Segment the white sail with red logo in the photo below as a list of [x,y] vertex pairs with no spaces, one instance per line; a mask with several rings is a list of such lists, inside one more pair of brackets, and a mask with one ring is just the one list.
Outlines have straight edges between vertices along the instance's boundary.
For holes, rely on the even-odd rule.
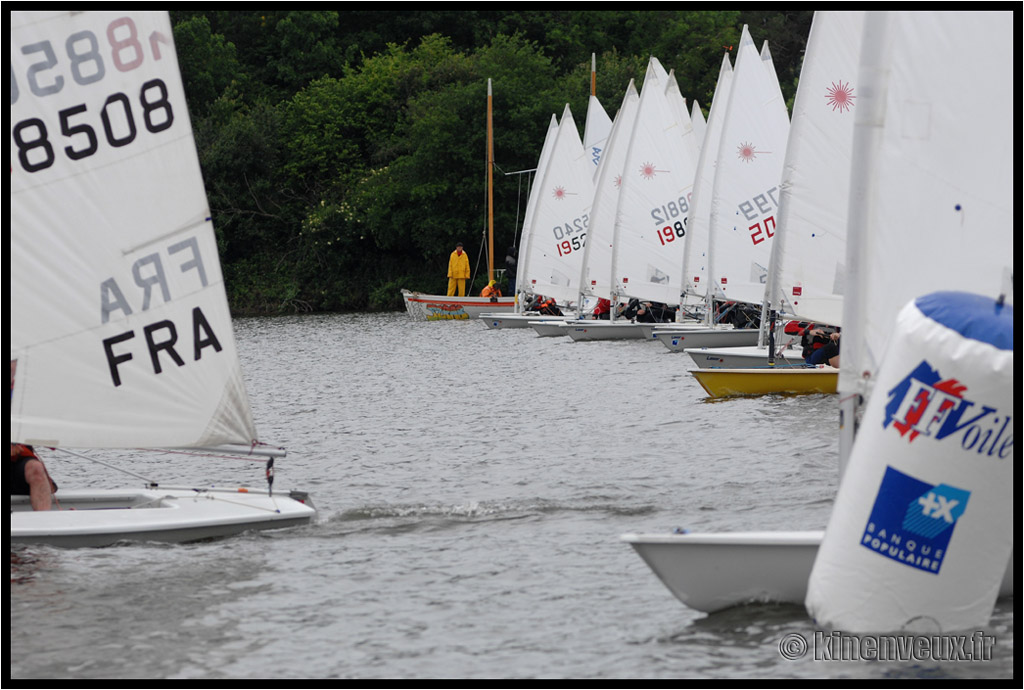
[[708,248],[710,281],[716,298],[755,304],[762,304],[773,236],[775,232],[782,170],[789,130],[788,112],[770,61],[763,61],[745,26],[739,46],[729,103],[718,146]]
[[622,171],[613,243],[612,290],[615,295],[655,301],[668,304],[678,304],[682,285],[681,268],[697,159],[695,137],[678,88],[669,86],[673,80],[655,58],[651,57],[640,97],[637,114]]
[[[843,343],[839,383],[844,426],[857,428],[852,444],[844,433],[840,448],[844,470],[832,513],[810,577],[806,606],[821,625],[854,632],[965,630],[987,625],[1012,555],[1014,532],[1014,476],[1012,438],[1015,393],[1012,285],[1003,283],[1014,267],[1015,201],[1014,163],[1004,149],[1015,133],[1014,95],[991,84],[1013,82],[1013,15],[1008,12],[870,12],[865,23],[854,134]],[[958,84],[957,98],[948,98],[948,84]]]
[[766,302],[784,316],[837,326],[842,325],[842,307],[845,282],[847,222],[851,160],[853,151],[853,127],[858,92],[857,74],[864,13],[855,11],[815,13],[794,106],[780,197],[777,232],[773,242]]
[[590,210],[593,200],[593,177],[592,164],[581,140],[570,108],[566,104],[544,170],[538,172],[534,188],[537,192],[529,222],[530,232],[523,245],[521,259],[527,271],[519,276],[520,290],[553,298],[563,304],[576,300],[579,292],[578,282],[587,239]]

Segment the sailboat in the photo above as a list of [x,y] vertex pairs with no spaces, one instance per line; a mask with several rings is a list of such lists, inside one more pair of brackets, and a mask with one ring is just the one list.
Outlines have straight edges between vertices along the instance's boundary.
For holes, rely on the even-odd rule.
[[[167,12],[37,12],[11,13],[12,61],[12,133],[17,153],[12,157],[10,266],[11,442],[30,445],[49,459],[48,449],[81,455],[69,449],[174,448],[193,453],[239,453],[267,459],[267,488],[167,487],[151,481],[138,488],[59,490],[50,510],[34,511],[27,497],[11,496],[10,534],[12,542],[96,547],[124,540],[186,541],[309,523],[317,513],[304,492],[273,491],[273,460],[284,452],[258,442],[240,366],[211,222]],[[61,70],[66,61],[40,61],[37,53],[57,54],[66,49],[72,69]],[[106,41],[114,44],[113,52],[83,52]]]
[[[851,454],[862,401],[888,393],[871,387],[899,309],[917,296],[939,290],[978,290],[1012,299],[1012,287],[1005,276],[1013,273],[1013,161],[1005,156],[1004,144],[1013,137],[1012,93],[992,89],[990,84],[1012,82],[1012,17],[998,13],[870,12],[867,16],[857,81],[861,98],[855,110],[854,141],[847,240],[847,269],[843,305],[844,343],[840,376],[840,467]],[[622,535],[684,605],[710,612],[749,602],[804,603],[811,571],[824,531],[760,532]],[[1014,567],[1010,557],[999,590],[1000,597],[1014,594]],[[816,12],[810,40],[824,23],[842,13]],[[967,91],[950,100],[946,88],[952,79]],[[986,127],[973,126],[985,112]],[[869,36],[886,44],[867,46]]]
[[[616,204],[611,262],[611,292],[604,295],[614,305],[632,298],[673,304],[680,294],[682,257],[691,192],[697,163],[698,151],[688,112],[673,75],[667,72],[653,56],[649,62],[623,164]],[[614,312],[610,320],[567,325],[568,335],[574,340],[594,340],[625,337],[644,338],[642,324],[615,318]]]
[[770,316],[774,310],[780,320],[793,319],[841,327],[845,268],[847,211],[849,203],[849,176],[852,151],[857,66],[864,13],[850,12],[839,15],[822,14],[810,38],[797,91],[782,180],[777,227],[772,247],[762,315],[760,341],[757,346],[738,348],[690,348],[685,350],[701,370],[693,374],[711,396],[818,393],[835,393],[839,371],[829,366],[806,368],[799,350],[777,350],[775,334],[767,331],[777,320]]
[[[594,195],[594,180],[613,123],[596,97],[596,67],[592,66],[591,90],[582,143],[567,103],[561,125],[553,115],[537,168],[537,175],[530,191],[521,238],[517,275],[518,277],[515,313],[481,314],[480,318],[490,328],[529,328],[533,325],[563,322],[566,318],[576,318],[580,308],[575,302],[579,295],[578,282],[589,230],[591,208]],[[527,309],[527,305],[539,295],[556,300],[563,315],[547,315]]]
[[[402,289],[403,300],[408,314],[415,320],[438,321],[463,321],[480,318],[481,313],[511,311],[515,309],[515,296],[490,297],[433,295]],[[494,275],[493,204],[493,177],[494,161],[493,157],[492,84],[488,78],[487,89],[487,173],[488,209],[488,277],[492,280]]]
[[[636,115],[639,97],[632,79],[628,85],[621,104],[613,121],[612,128],[597,168],[594,189],[594,197],[580,272],[578,305],[593,302],[610,294],[611,252],[621,170],[625,159],[628,140]],[[594,323],[594,319],[584,319],[581,312],[576,319],[530,322],[531,327],[540,337],[555,337],[567,335],[570,325],[582,325]]]
[[691,125],[694,131],[696,137],[696,141],[698,145],[698,151],[702,150],[706,132],[707,124],[698,102],[694,99],[691,109]]
[[[707,226],[698,225],[698,232],[706,232],[706,250],[702,258],[691,251],[686,258],[692,262],[703,258],[707,284],[700,288],[706,301],[704,329],[681,331],[668,327],[656,330],[655,337],[673,352],[692,347],[755,345],[759,335],[757,328],[724,328],[712,322],[715,303],[726,301],[753,304],[762,303],[769,256],[776,225],[775,216],[785,148],[789,130],[788,114],[771,61],[758,52],[748,30],[744,25],[734,71],[728,84],[727,106],[709,149],[702,149],[701,176],[705,178],[696,193],[701,196],[710,195],[710,207],[706,196],[702,203],[708,214]],[[710,186],[706,184],[711,167],[708,155],[715,156],[713,182]],[[684,286],[691,293],[699,287],[691,274]],[[703,245],[703,236],[693,242]]]
[[[578,296],[577,282],[587,236],[590,208],[593,198],[593,166],[580,138],[570,107],[566,103],[544,171],[539,171],[534,187],[538,192],[530,220],[523,226],[531,231],[524,235],[518,268],[517,300],[521,305],[537,294],[555,300],[565,308]],[[543,316],[536,313],[515,313],[507,315],[484,314],[480,318],[490,327],[529,327],[529,321],[544,320]]]

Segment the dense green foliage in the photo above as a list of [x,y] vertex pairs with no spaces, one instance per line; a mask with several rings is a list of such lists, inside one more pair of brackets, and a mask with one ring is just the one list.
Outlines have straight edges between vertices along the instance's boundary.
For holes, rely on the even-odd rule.
[[665,11],[266,11],[172,12],[176,44],[234,313],[268,314],[297,311],[401,309],[400,287],[442,293],[448,256],[457,240],[466,243],[479,287],[486,278],[486,84],[493,81],[495,254],[500,264],[506,247],[517,243],[530,177],[516,173],[534,168],[550,118],[568,103],[582,129],[590,90],[591,55],[597,55],[597,95],[611,117],[631,78],[640,86],[649,55],[675,71],[682,93],[708,111],[723,53],[734,49],[746,23],[757,45],[767,39],[785,96],[792,100],[813,12]]

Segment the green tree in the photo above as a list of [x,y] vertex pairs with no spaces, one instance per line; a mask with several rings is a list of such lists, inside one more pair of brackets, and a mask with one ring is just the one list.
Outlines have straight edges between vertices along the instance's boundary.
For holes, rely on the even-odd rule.
[[208,115],[215,100],[221,96],[229,86],[245,80],[234,46],[222,35],[213,33],[208,19],[204,16],[193,16],[185,19],[174,26],[174,37],[182,77],[191,115],[200,118]]

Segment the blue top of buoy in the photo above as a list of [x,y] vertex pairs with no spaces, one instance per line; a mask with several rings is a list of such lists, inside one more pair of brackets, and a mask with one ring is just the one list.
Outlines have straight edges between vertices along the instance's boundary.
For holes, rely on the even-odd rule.
[[998,302],[990,297],[962,292],[937,292],[917,298],[916,304],[920,311],[929,318],[953,330],[970,339],[989,344],[999,349],[1013,351],[1013,305]]

